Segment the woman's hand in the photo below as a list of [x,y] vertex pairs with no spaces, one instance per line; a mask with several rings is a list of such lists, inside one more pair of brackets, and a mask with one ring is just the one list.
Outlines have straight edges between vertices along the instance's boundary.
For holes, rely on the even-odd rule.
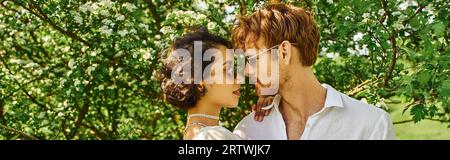
[[262,122],[264,118],[264,117],[269,115],[273,108],[268,108],[270,109],[264,110],[263,108],[273,103],[274,96],[260,96],[257,102],[257,104],[254,104],[252,107],[252,111],[255,111],[255,114],[254,119],[257,121]]

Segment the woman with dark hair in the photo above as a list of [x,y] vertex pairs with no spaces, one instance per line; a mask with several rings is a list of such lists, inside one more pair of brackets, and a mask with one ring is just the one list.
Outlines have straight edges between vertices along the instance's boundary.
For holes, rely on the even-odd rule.
[[[230,76],[234,77],[234,70],[227,69],[233,66],[233,58],[229,61],[225,61],[227,47],[230,47],[230,43],[226,40],[211,34],[205,29],[199,29],[199,30],[189,33],[175,40],[171,47],[166,50],[163,60],[163,65],[160,71],[161,75],[161,86],[166,101],[175,106],[187,110],[187,120],[183,138],[187,140],[230,139],[240,139],[234,133],[219,125],[219,115],[222,107],[234,107],[238,105],[240,94],[240,85],[235,82],[231,83],[206,83],[205,81],[214,76],[221,74],[225,77]],[[214,52],[224,59],[221,61],[215,57],[210,61],[206,61],[194,62],[194,47],[200,47],[194,44],[194,42],[201,42],[201,58],[204,57],[205,53],[209,53]],[[221,65],[222,70],[215,70],[210,73],[211,77],[204,77],[199,84],[195,84],[193,79],[195,70],[203,72],[207,68],[214,65]],[[180,73],[181,69],[184,65],[190,65],[191,71],[182,73],[190,73],[189,79],[184,83],[180,83],[173,77],[174,73]],[[187,60],[173,55],[182,50],[189,54]]]

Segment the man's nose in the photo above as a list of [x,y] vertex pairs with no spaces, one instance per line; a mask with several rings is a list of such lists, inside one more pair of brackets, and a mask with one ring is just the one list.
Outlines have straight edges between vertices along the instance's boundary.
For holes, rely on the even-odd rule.
[[253,74],[254,74],[254,70],[253,67],[250,66],[250,64],[246,64],[245,69],[245,76],[249,76]]

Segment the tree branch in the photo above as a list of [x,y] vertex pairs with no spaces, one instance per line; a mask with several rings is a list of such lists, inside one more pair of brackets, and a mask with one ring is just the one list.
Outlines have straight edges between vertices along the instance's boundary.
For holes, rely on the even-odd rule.
[[387,86],[389,81],[392,77],[392,74],[396,64],[397,60],[398,46],[397,48],[396,41],[396,31],[393,31],[393,32],[390,37],[390,41],[392,45],[393,53],[393,57],[389,66],[389,68],[384,80],[383,87],[385,87]]
[[426,5],[423,5],[421,6],[415,11],[413,15],[412,15],[407,19],[402,22],[403,25],[405,25],[419,13],[423,10]]
[[380,24],[382,25],[384,22],[388,17],[387,17],[390,13],[389,9],[388,11],[387,1],[385,0],[381,0],[381,4],[383,9],[385,12],[382,16],[379,21]]
[[[435,121],[443,123],[449,123],[450,121],[450,120],[443,120],[428,118],[424,118],[427,120]],[[399,124],[407,123],[415,121],[411,119],[409,120],[405,120],[401,121],[393,122],[394,125]]]
[[20,134],[21,136],[27,138],[27,139],[36,140],[40,140],[34,136],[27,134],[19,130],[18,130],[11,128],[8,127],[2,124],[0,124],[0,128],[2,128],[6,130],[7,131]]
[[152,14],[153,19],[154,17],[156,28],[157,26],[157,30],[159,33],[159,29],[160,30],[162,26],[161,25],[161,21],[162,17],[161,19],[160,14],[157,13],[157,8],[153,2],[151,1],[153,0],[146,0],[147,3],[151,14]]
[[358,93],[363,90],[365,85],[373,81],[371,80],[367,80],[365,81],[354,88],[350,91],[346,93],[347,95],[351,96],[357,93]]
[[76,121],[75,122],[75,128],[72,130],[71,131],[67,138],[70,139],[72,139],[76,134],[80,126],[81,126],[86,114],[88,113],[89,108],[89,104],[88,100],[85,100],[83,106],[80,111],[80,113],[79,113]]

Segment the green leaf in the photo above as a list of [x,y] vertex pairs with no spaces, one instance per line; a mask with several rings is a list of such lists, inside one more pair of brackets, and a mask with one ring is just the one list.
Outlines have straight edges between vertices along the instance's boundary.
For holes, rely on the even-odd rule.
[[443,81],[441,86],[438,91],[440,95],[444,97],[448,97],[450,94],[450,80],[445,80],[447,81]]
[[430,117],[433,118],[435,116],[438,109],[437,108],[435,105],[433,105],[428,109]]
[[409,113],[413,116],[413,120],[415,124],[416,123],[424,119],[425,119],[426,114],[426,110],[422,104],[418,104],[420,105],[417,105],[411,108],[411,113]]
[[436,23],[432,26],[433,32],[434,30],[435,35],[439,37],[443,35],[444,32],[446,27],[444,23],[442,22],[438,22]]
[[10,140],[16,140],[21,136],[18,134],[10,138]]
[[430,80],[432,75],[430,74],[432,73],[428,72],[424,71],[426,72],[420,72],[422,73],[418,74],[417,79],[422,85],[426,85],[429,81]]

